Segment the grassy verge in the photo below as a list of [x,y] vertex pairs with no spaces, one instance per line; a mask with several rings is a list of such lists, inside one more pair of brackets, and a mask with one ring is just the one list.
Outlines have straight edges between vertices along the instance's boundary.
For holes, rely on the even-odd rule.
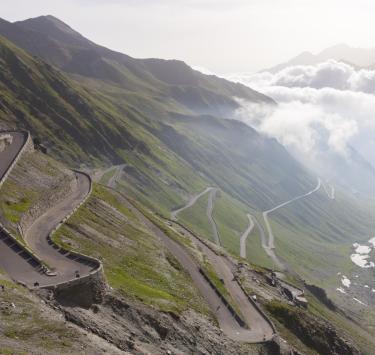
[[208,308],[196,289],[193,285],[189,275],[184,271],[173,257],[147,229],[142,224],[128,207],[124,205],[118,195],[99,185],[95,185],[92,195],[84,206],[76,212],[62,228],[54,235],[54,239],[59,243],[84,253],[101,259],[104,265],[105,275],[109,284],[118,292],[139,301],[164,311],[172,311],[178,313],[191,308],[203,314],[209,314]]

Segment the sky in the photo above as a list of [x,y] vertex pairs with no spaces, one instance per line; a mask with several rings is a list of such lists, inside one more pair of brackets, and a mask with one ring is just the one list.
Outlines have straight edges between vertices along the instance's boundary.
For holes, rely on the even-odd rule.
[[305,50],[315,53],[327,47],[344,42],[350,45],[360,47],[375,47],[373,16],[375,9],[375,2],[371,0],[131,0],[66,0],[62,1],[40,0],[1,0],[1,17],[10,21],[14,21],[49,14],[56,16],[93,41],[138,58],[153,57],[184,60],[191,65],[206,68],[216,73],[225,74],[237,72],[254,72],[285,61]]

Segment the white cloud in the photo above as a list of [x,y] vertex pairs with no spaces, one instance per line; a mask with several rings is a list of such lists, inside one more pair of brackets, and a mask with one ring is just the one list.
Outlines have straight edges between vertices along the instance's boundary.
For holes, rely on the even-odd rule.
[[331,61],[312,66],[296,66],[284,69],[274,74],[267,72],[250,75],[233,75],[228,78],[234,81],[241,82],[273,98],[279,105],[275,108],[265,107],[241,101],[243,107],[237,113],[237,118],[245,121],[259,130],[277,138],[284,144],[292,147],[304,153],[312,153],[326,149],[345,155],[349,144],[357,142],[363,153],[371,153],[369,147],[371,142],[359,142],[362,132],[375,131],[375,94],[375,71],[363,70],[357,71],[348,64]]
[[375,93],[375,71],[366,69],[356,70],[351,66],[345,63],[330,60],[316,65],[299,65],[286,68],[274,74],[267,72],[263,72],[255,74],[238,74],[229,76],[229,80],[237,81],[260,89],[264,87],[276,86],[289,87],[307,87],[319,89],[328,87],[340,90],[344,90],[359,91],[369,93]]

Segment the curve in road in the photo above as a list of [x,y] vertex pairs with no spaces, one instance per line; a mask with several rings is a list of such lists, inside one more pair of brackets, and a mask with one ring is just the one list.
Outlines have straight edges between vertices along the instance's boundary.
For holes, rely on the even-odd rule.
[[274,241],[274,236],[268,218],[269,213],[271,213],[277,210],[278,209],[298,200],[309,196],[320,189],[321,185],[321,180],[322,179],[318,178],[318,183],[316,187],[312,190],[302,195],[300,195],[285,202],[269,210],[263,212],[263,216],[268,234],[268,248],[273,249],[275,248]]
[[171,214],[171,219],[173,220],[177,220],[177,215],[184,210],[189,208],[193,206],[197,201],[199,198],[203,196],[207,193],[214,189],[213,187],[209,187],[205,189],[205,190],[198,194],[192,197],[186,205],[178,209],[172,211]]
[[[108,186],[122,197],[124,202],[144,225],[155,235],[161,240],[166,247],[176,258],[183,267],[190,275],[195,285],[203,296],[218,320],[220,327],[227,336],[234,340],[243,342],[256,343],[272,340],[275,333],[271,325],[249,301],[246,294],[242,290],[238,283],[234,279],[233,270],[234,266],[218,256],[203,243],[200,241],[200,246],[206,254],[215,268],[216,272],[223,277],[224,282],[238,305],[239,305],[246,322],[250,329],[242,327],[227,308],[222,300],[199,271],[200,267],[199,263],[195,261],[186,249],[178,243],[169,237],[157,226],[144,216],[142,212],[135,206],[121,193]],[[186,208],[193,206],[198,199],[213,188],[208,188],[191,199]],[[185,235],[192,235],[188,230],[184,228]],[[185,208],[174,211],[178,213]],[[176,214],[172,214],[172,217],[176,218]],[[171,219],[170,223],[177,223]],[[182,228],[181,224],[175,224]],[[200,238],[194,238],[197,242]],[[226,264],[220,265],[223,261]]]
[[[50,244],[48,242],[47,238],[49,234],[60,222],[64,218],[86,197],[90,190],[90,179],[84,174],[76,173],[76,178],[72,185],[72,192],[66,196],[65,199],[37,219],[27,232],[26,237],[32,248],[46,262],[57,269],[56,276],[48,276],[40,267],[39,262],[18,245],[2,230],[0,232],[0,266],[8,273],[11,278],[26,285],[31,289],[37,281],[40,287],[53,285],[62,283],[76,278],[76,271],[78,271],[81,278],[90,273],[96,266],[78,257],[62,254]],[[17,157],[20,153],[28,137],[25,133],[13,131],[7,133],[12,135],[13,139],[11,144],[4,149],[0,154],[0,180],[2,180]]]
[[289,270],[287,264],[280,260],[280,259],[275,253],[274,237],[272,229],[268,219],[268,215],[276,210],[296,201],[309,196],[319,190],[322,184],[320,178],[318,178],[318,182],[316,187],[312,190],[302,195],[300,195],[283,203],[278,205],[271,209],[263,212],[263,217],[266,227],[268,235],[268,243],[266,239],[264,230],[262,225],[255,219],[255,222],[260,232],[262,243],[262,247],[266,253],[273,261],[276,267],[283,271]]
[[[64,199],[51,208],[38,218],[34,222],[24,233],[24,239],[31,249],[35,252],[38,257],[48,264],[51,270],[55,271],[57,275],[53,277],[52,281],[50,277],[49,283],[61,283],[66,282],[75,278],[77,271],[81,278],[88,275],[94,270],[94,266],[87,263],[82,263],[79,258],[71,259],[67,257],[51,246],[49,242],[48,237],[59,223],[86,198],[90,191],[91,185],[90,179],[84,174],[75,172],[75,179],[72,180],[70,192]],[[41,281],[40,286],[48,285]]]
[[252,215],[248,214],[247,213],[247,217],[249,221],[249,224],[247,228],[240,238],[240,257],[247,259],[246,258],[246,242],[248,237],[252,231],[254,227],[254,223]]
[[[118,193],[122,198],[125,205],[131,210],[141,223],[155,235],[176,258],[181,265],[189,274],[192,279],[194,284],[197,288],[208,304],[210,308],[217,318],[220,326],[224,333],[233,340],[247,342],[252,340],[249,336],[249,330],[240,326],[238,322],[230,312],[220,297],[216,293],[204,277],[199,270],[201,266],[193,258],[185,248],[169,237],[157,226],[152,222],[134,205],[121,193],[108,186],[107,186]],[[253,342],[263,341],[263,338],[256,338]]]
[[[218,254],[191,232],[180,224],[175,223],[174,228],[178,230],[179,228],[183,230],[184,235],[188,236],[206,256],[215,271],[224,282],[226,288],[235,302],[236,302],[249,329],[241,328],[240,332],[229,329],[225,332],[232,338],[246,342],[255,343],[272,340],[274,334],[274,330],[270,323],[253,304],[249,301],[248,297],[244,292],[235,278],[234,275],[236,267],[233,262],[224,256]],[[221,323],[220,326],[224,329]]]
[[208,193],[209,193],[207,207],[206,211],[207,217],[211,225],[214,242],[218,245],[221,245],[220,235],[218,231],[217,226],[212,214],[213,212],[214,201],[216,196],[216,193],[220,190],[217,188],[209,187],[200,193],[192,197],[186,205],[182,207],[171,212],[171,221],[177,221],[177,215],[184,210],[189,208],[193,206],[201,197]]

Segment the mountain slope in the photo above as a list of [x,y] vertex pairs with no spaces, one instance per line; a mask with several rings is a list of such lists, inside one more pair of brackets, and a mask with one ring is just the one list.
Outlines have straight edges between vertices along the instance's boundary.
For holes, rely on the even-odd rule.
[[[204,75],[194,71],[183,63],[174,61],[143,60],[160,79],[152,77],[153,83],[144,79],[141,86],[133,86],[131,91],[114,83],[80,75],[78,81],[67,78],[51,66],[31,57],[6,41],[1,40],[2,84],[5,99],[1,117],[4,122],[29,129],[49,145],[53,153],[72,163],[96,164],[102,161],[118,164],[127,163],[128,178],[133,182],[130,188],[142,194],[155,208],[170,209],[181,203],[181,197],[214,183],[238,196],[248,190],[246,201],[258,206],[263,206],[269,201],[277,200],[291,193],[301,192],[311,179],[305,171],[287,153],[283,147],[272,140],[262,136],[250,128],[235,121],[216,119],[210,116],[194,118],[192,107],[200,100],[212,111],[222,111],[221,104],[228,110],[228,102],[235,102],[229,92],[271,102],[268,98],[245,87],[219,78]],[[79,45],[82,41],[89,47],[92,43],[65,31],[58,39],[63,38],[67,32],[72,44]],[[294,172],[292,180],[288,178],[290,172],[281,166],[290,166]],[[126,61],[128,57],[100,48]],[[269,155],[279,156],[279,164],[269,159]],[[151,78],[151,73],[143,68],[143,77]],[[212,162],[222,162],[210,167],[207,163],[208,159]],[[128,59],[137,62],[137,68],[145,67],[136,60]],[[168,76],[168,70],[174,71],[173,78]],[[168,82],[179,85],[168,87]],[[201,170],[201,174],[196,174],[195,169]],[[177,95],[178,99],[173,101],[173,95]],[[216,101],[222,96],[225,101]],[[54,35],[52,28],[48,33]],[[198,99],[193,98],[198,92]],[[149,89],[144,89],[147,83]]]
[[165,96],[169,96],[195,112],[221,114],[238,106],[231,96],[236,96],[255,101],[272,101],[266,97],[239,84],[234,84],[213,76],[207,76],[195,71],[180,61],[169,61],[154,59],[138,60],[98,45],[85,38],[65,24],[52,16],[44,16],[15,23],[10,23],[4,20],[0,21],[0,33],[22,48],[67,72],[110,82],[131,91],[146,91],[152,93],[157,91]]

